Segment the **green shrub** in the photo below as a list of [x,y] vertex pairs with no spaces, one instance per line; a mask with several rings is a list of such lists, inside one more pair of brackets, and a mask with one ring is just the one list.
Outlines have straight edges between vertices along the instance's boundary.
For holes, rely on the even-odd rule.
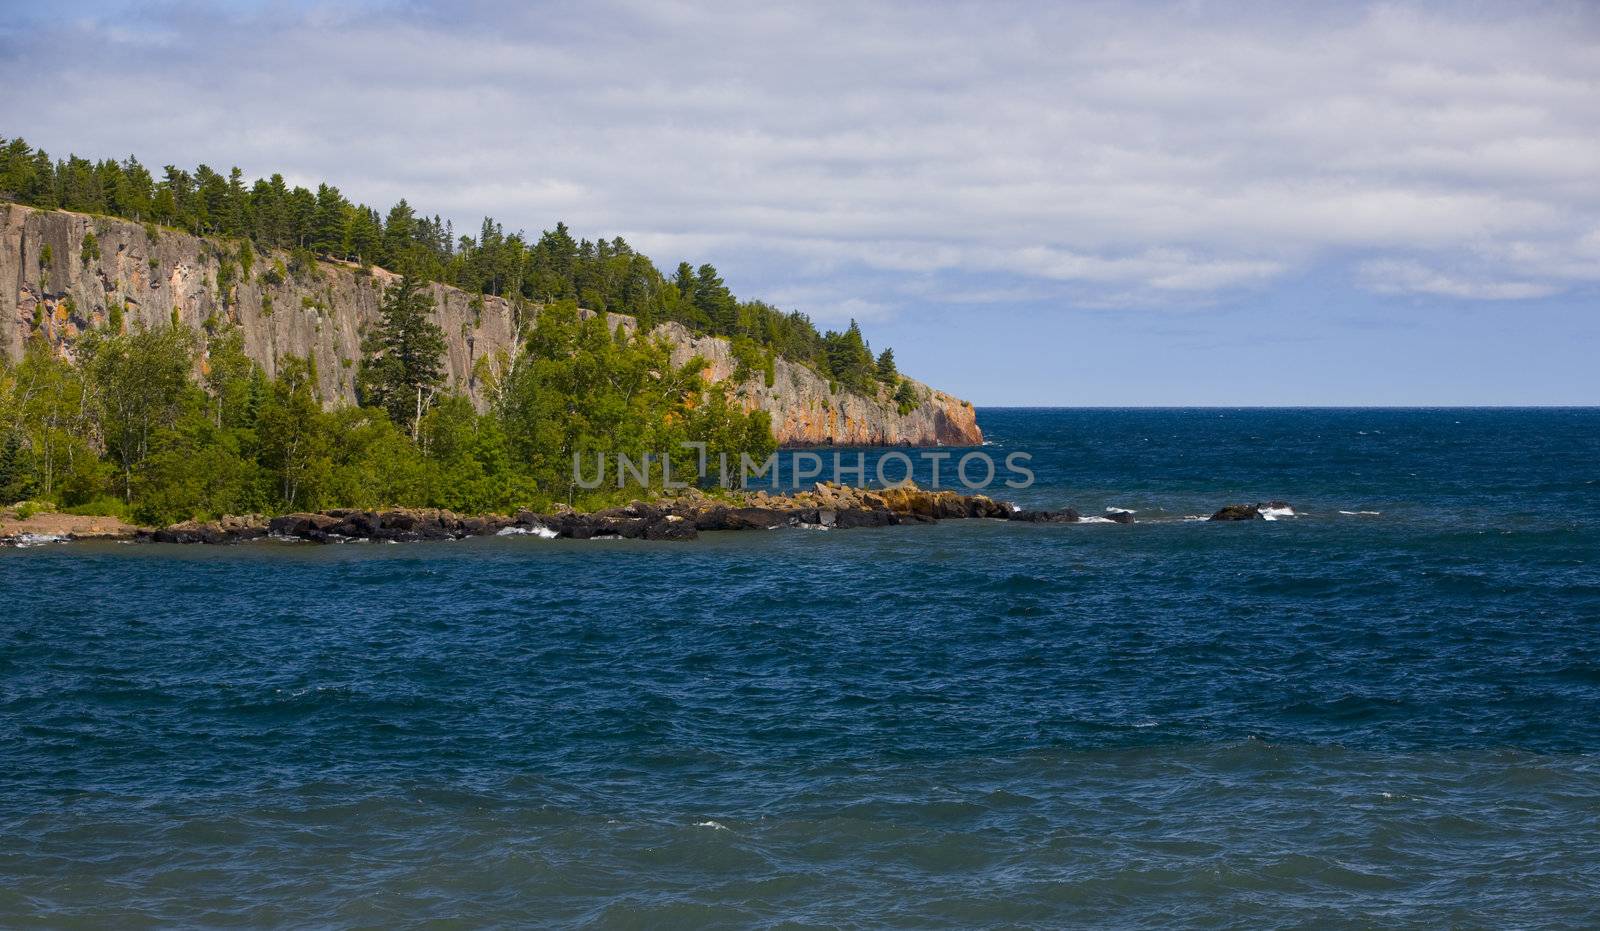
[[54,505],[47,501],[29,500],[18,503],[14,509],[19,520],[28,520],[39,513],[48,513],[55,510]]
[[80,516],[99,516],[112,517],[126,521],[131,519],[131,514],[128,505],[118,497],[102,496],[81,504],[63,509],[62,513]]

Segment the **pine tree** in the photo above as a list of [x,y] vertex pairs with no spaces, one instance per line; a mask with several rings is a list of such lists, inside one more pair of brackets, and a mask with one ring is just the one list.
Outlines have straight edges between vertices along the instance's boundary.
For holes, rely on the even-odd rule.
[[443,382],[444,373],[441,360],[446,348],[444,331],[430,319],[434,306],[433,296],[416,277],[408,274],[387,289],[381,310],[382,322],[365,348],[368,354],[358,380],[358,387],[363,403],[384,408],[396,424],[408,424],[413,440],[418,436],[423,415],[432,404]]
[[310,249],[328,256],[339,252],[345,243],[348,205],[337,188],[322,183],[317,192],[313,217]]
[[892,349],[887,347],[878,357],[876,365],[876,375],[879,380],[889,385],[893,386],[900,380]]

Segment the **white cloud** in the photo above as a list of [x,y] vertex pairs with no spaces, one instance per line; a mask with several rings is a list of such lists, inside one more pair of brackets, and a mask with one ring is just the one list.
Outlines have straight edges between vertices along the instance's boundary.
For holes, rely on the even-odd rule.
[[563,218],[583,235],[622,233],[668,266],[682,257],[715,261],[740,293],[792,299],[825,321],[912,306],[906,282],[946,275],[953,293],[1028,291],[1101,306],[1199,304],[1327,264],[1377,292],[1524,299],[1594,284],[1600,187],[1600,14],[1586,4],[1234,8],[1187,4],[816,3],[783,6],[618,0],[578,5],[442,4],[348,11],[334,4],[277,5],[231,15],[185,5],[135,4],[99,18],[20,20],[0,34],[0,75],[9,90],[0,132],[97,156],[136,153],[150,162],[239,164],[248,172],[327,180],[381,208],[401,196],[470,230],[484,213],[533,232]]
[[1471,300],[1516,300],[1549,296],[1555,292],[1554,286],[1528,281],[1510,281],[1463,277],[1426,266],[1412,260],[1377,260],[1363,263],[1361,273],[1367,287],[1379,293],[1390,294],[1422,294]]

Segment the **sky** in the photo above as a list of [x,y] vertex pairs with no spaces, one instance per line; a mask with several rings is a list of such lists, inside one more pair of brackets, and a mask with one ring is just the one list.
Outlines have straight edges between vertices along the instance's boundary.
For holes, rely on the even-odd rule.
[[293,183],[329,182],[382,211],[400,197],[471,232],[485,214],[532,235],[562,219],[580,236],[623,236],[669,270],[681,259],[715,263],[737,295],[804,311],[825,328],[859,320],[873,347],[893,346],[902,370],[982,405],[1391,405],[1600,404],[1600,2],[1440,4],[861,2],[773,4],[595,0],[582,3],[309,2],[20,4],[0,18],[0,133],[65,153],[284,174]]

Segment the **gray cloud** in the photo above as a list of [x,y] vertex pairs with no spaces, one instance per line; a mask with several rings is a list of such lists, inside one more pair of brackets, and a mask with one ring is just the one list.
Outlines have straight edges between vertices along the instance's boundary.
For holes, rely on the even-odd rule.
[[295,181],[335,180],[350,195],[382,207],[401,196],[471,226],[485,213],[533,231],[561,217],[587,235],[623,233],[661,260],[716,259],[738,290],[793,302],[823,318],[891,315],[946,278],[967,294],[1021,289],[1093,306],[1195,305],[1320,266],[1373,293],[1516,300],[1593,286],[1600,274],[1600,19],[1587,5],[1499,6],[1239,7],[1189,3],[1067,6],[949,3],[745,5],[613,1],[578,5],[422,4],[381,10],[273,4],[227,13],[190,5],[134,4],[75,19],[20,22],[0,39],[0,73],[9,88],[2,131],[65,151],[283,171]]

